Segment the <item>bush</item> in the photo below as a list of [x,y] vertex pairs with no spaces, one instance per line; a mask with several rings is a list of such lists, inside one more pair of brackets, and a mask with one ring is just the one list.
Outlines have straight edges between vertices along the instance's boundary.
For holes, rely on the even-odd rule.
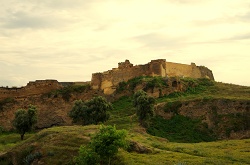
[[133,104],[136,109],[136,113],[139,119],[139,122],[143,125],[144,125],[146,120],[147,120],[154,115],[154,109],[155,99],[152,97],[147,95],[147,93],[142,90],[140,90],[136,92],[133,97]]
[[178,113],[179,108],[183,105],[182,104],[180,101],[177,101],[173,102],[169,102],[164,105],[164,111],[167,112],[171,112],[177,115]]
[[144,90],[153,89],[156,87],[166,87],[168,86],[165,80],[161,77],[153,77],[147,81],[146,82],[146,87],[145,85]]
[[118,149],[121,148],[125,148],[127,147],[127,143],[125,139],[126,137],[127,132],[124,130],[116,130],[116,128],[112,126],[104,126],[102,125],[99,132],[93,137],[90,144],[85,147],[81,146],[79,150],[79,156],[74,159],[77,165],[95,165],[100,163],[101,164],[108,164],[110,165],[111,161],[112,158],[118,153]]
[[42,156],[43,155],[39,152],[34,152],[36,153],[31,153],[24,158],[23,163],[26,165],[31,165],[34,160],[36,159],[40,159]]
[[109,115],[107,111],[112,110],[112,104],[105,99],[104,97],[100,96],[92,98],[92,99],[85,102],[84,102],[81,100],[76,100],[72,109],[69,113],[69,115],[73,120],[74,124],[75,123],[79,122],[84,125],[93,124],[98,124],[99,122],[103,122],[109,119]]
[[128,84],[126,82],[122,81],[121,83],[120,81],[116,89],[116,92],[119,93],[125,90]]
[[0,110],[3,110],[3,106],[7,104],[7,103],[11,103],[14,102],[14,99],[10,97],[8,98],[6,98],[2,100],[0,100]]

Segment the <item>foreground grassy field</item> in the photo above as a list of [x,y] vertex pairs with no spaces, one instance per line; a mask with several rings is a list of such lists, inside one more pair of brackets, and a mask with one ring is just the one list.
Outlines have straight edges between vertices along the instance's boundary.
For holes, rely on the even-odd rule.
[[[143,128],[137,126],[130,130],[127,137],[128,141],[134,141],[144,147],[148,148],[150,152],[146,154],[146,153],[129,152],[124,150],[120,150],[118,156],[116,157],[115,164],[143,165],[148,164],[150,165],[155,164],[161,165],[172,164],[229,164],[249,164],[250,160],[249,153],[250,155],[250,139],[221,141],[202,143],[177,143],[169,142],[165,139],[152,136],[146,133]],[[19,158],[21,163],[32,155],[39,153],[39,157],[35,158],[31,161],[47,164],[72,164],[73,157],[76,156],[80,145],[84,145],[88,143],[94,133],[98,130],[99,126],[90,125],[92,126],[71,126],[55,127],[43,130],[41,132],[34,134],[29,134],[23,142],[18,141],[19,135],[17,134],[0,135],[1,142],[5,139],[17,139],[8,141],[4,144],[0,143],[0,152],[4,152],[10,149],[10,152],[14,154]],[[0,164],[8,163],[5,160],[0,160]],[[5,147],[7,143],[9,147]]]

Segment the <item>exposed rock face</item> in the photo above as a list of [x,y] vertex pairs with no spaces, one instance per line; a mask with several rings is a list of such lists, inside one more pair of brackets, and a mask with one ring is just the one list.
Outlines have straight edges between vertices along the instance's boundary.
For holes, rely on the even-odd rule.
[[9,130],[13,128],[12,123],[14,116],[15,112],[19,109],[27,109],[27,106],[31,104],[36,106],[38,111],[38,121],[35,127],[38,129],[46,128],[54,126],[69,125],[73,124],[71,119],[68,115],[68,113],[72,108],[75,100],[80,100],[78,99],[86,100],[90,99],[95,96],[98,95],[102,95],[104,94],[100,92],[95,90],[89,90],[89,91],[82,93],[75,93],[71,95],[70,100],[67,101],[62,98],[62,96],[52,97],[53,98],[46,96],[48,95],[38,95],[21,99],[22,100],[18,99],[13,102],[7,104],[3,106],[3,108],[0,112],[0,125],[5,128],[3,129]]
[[159,60],[153,60],[147,64],[134,66],[127,60],[124,62],[118,64],[118,68],[114,68],[111,70],[101,73],[96,73],[92,74],[92,78],[91,83],[93,89],[99,89],[104,91],[104,93],[109,95],[114,93],[116,87],[119,83],[123,81],[127,81],[130,79],[141,76],[150,76],[173,77],[180,77],[203,78],[207,78],[213,80],[214,80],[213,74],[212,71],[207,68],[203,66],[197,66],[193,63],[190,65],[174,63],[170,62],[166,62],[166,60],[161,59]]
[[166,105],[169,103],[162,103],[157,105],[155,110],[156,114],[160,115],[166,119],[170,119],[172,116],[177,114],[189,117],[193,119],[200,119],[207,124],[208,128],[213,130],[221,139],[230,138],[234,139],[249,138],[250,136],[250,100],[239,100],[217,99],[212,99],[206,100],[202,100],[188,101],[178,103],[181,104],[180,105],[176,112],[172,111],[166,110]]
[[129,144],[129,146],[127,150],[130,152],[135,152],[143,154],[148,153],[152,153],[152,150],[142,145],[135,141],[130,141]]

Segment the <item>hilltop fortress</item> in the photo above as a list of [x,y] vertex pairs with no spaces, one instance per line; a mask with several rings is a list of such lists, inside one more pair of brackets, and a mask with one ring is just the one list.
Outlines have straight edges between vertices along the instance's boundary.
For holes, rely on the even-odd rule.
[[192,65],[183,64],[168,62],[167,63],[165,59],[159,59],[157,60],[153,60],[150,62],[144,65],[137,65],[135,66],[128,61],[130,60],[126,60],[125,62],[118,63],[118,68],[114,68],[111,70],[101,73],[96,73],[92,74],[91,85],[93,89],[96,89],[103,90],[104,94],[111,94],[115,91],[116,87],[119,83],[123,81],[127,81],[135,77],[142,76],[150,76],[173,77],[180,77],[203,78],[207,78],[213,80],[214,80],[213,74],[211,70],[206,67],[202,66],[196,66],[195,62],[190,64]]
[[50,92],[50,91],[60,89],[66,86],[75,85],[80,85],[91,84],[92,89],[97,90],[101,90],[104,94],[108,95],[112,94],[116,90],[116,86],[123,81],[127,81],[130,79],[140,76],[150,76],[173,77],[180,77],[203,78],[208,78],[214,81],[214,78],[211,70],[203,66],[196,66],[195,62],[190,65],[167,62],[163,58],[158,60],[153,60],[147,64],[141,65],[137,65],[135,66],[128,61],[130,60],[125,60],[125,62],[118,63],[118,68],[113,68],[112,70],[106,71],[102,73],[93,73],[92,76],[91,82],[59,82],[56,80],[38,80],[29,82],[26,86],[20,88],[16,88],[0,87],[0,100],[2,99],[9,98],[22,99],[27,97],[32,96],[38,95]]

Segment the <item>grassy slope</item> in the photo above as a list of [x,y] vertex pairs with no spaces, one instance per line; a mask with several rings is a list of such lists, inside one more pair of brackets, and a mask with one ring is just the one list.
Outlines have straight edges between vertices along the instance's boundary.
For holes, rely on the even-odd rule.
[[[212,142],[206,143],[170,143],[165,139],[152,136],[147,134],[140,128],[137,126],[129,131],[128,139],[136,141],[142,145],[151,149],[153,153],[147,154],[139,154],[134,152],[130,153],[120,149],[119,156],[125,164],[135,164],[139,165],[144,164],[159,164],[157,165],[182,163],[191,164],[247,164],[250,160],[249,154],[250,150],[250,139]],[[87,126],[83,127],[79,126],[65,126],[63,127],[55,127],[43,130],[37,134],[29,135],[29,138],[22,142],[17,144],[12,151],[21,151],[27,153],[38,151],[42,154],[41,160],[46,164],[68,164],[72,161],[73,156],[77,154],[79,146],[88,142],[92,134],[98,130],[98,126]],[[25,156],[19,153],[18,157],[23,160]],[[10,134],[9,137],[17,136],[14,134]]]
[[196,91],[192,92],[185,92],[179,96],[176,96],[168,97],[169,96],[163,97],[157,100],[159,102],[174,101],[178,100],[183,101],[201,99],[223,99],[242,100],[250,100],[250,87],[245,86],[241,86],[232,84],[228,84],[219,82],[212,82],[212,84],[205,86],[207,85],[202,86],[201,90],[198,88]]
[[[153,152],[149,154],[128,153],[127,151],[121,150],[118,155],[124,158],[121,159],[127,164],[179,164],[183,163],[190,164],[247,164],[250,160],[249,154],[250,152],[250,139],[212,142],[206,143],[176,143],[168,142],[166,139],[155,137],[145,133],[138,125],[136,121],[135,111],[131,104],[131,98],[127,97],[124,97],[114,103],[114,110],[112,110],[110,118],[111,119],[104,124],[115,124],[118,129],[125,129],[129,130],[129,134],[128,138],[137,142],[144,146],[151,148]],[[76,126],[55,127],[43,130],[39,133],[26,135],[26,140],[18,143],[19,135],[15,134],[4,135],[0,135],[0,153],[13,148],[12,151],[26,151],[26,153],[38,151],[42,153],[42,161],[46,164],[68,164],[77,153],[80,145],[85,144],[89,141],[91,136],[98,128],[98,126],[87,126],[85,127]],[[233,99],[250,100],[250,88],[235,85],[219,83],[215,83],[215,85],[207,87],[203,90],[197,93],[193,93],[176,97],[164,97],[157,100],[159,102],[182,100],[188,100],[208,98],[216,98]],[[25,156],[19,155],[20,158]]]

